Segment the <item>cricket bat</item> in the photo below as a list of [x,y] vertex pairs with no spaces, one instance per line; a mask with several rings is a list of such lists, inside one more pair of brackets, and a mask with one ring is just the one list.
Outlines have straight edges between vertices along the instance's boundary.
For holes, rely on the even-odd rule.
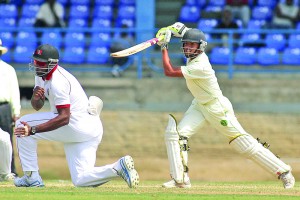
[[124,57],[132,55],[141,51],[155,44],[159,41],[158,38],[153,38],[151,39],[146,41],[131,47],[123,50],[121,51],[116,52],[109,54],[113,57]]

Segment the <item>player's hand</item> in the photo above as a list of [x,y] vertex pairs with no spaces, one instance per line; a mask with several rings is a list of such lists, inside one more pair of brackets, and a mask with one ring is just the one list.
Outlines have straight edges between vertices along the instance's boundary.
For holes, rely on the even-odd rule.
[[37,86],[36,86],[33,91],[33,100],[38,101],[40,100],[44,101],[45,99],[45,93],[44,88]]
[[30,134],[31,127],[28,124],[28,123],[21,121],[21,124],[17,127],[14,129],[14,135],[16,135],[18,137],[22,137],[29,136]]
[[164,42],[166,34],[166,33],[168,30],[168,28],[166,27],[164,27],[160,29],[156,34],[156,39],[157,37],[159,41],[158,43],[159,47],[163,41]]
[[159,42],[157,43],[160,47],[161,46],[162,49],[167,49],[168,45],[168,44],[170,41],[172,33],[171,32],[167,27],[163,27],[165,28],[161,28],[158,32],[157,31],[156,38],[158,38]]
[[186,27],[183,23],[179,22],[177,22],[172,25],[168,26],[168,29],[171,30],[171,31],[175,37],[179,37],[182,38],[186,31],[190,29],[191,28]]

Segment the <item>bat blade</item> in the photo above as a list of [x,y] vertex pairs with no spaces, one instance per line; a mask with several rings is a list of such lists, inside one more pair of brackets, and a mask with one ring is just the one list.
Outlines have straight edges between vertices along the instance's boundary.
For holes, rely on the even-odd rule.
[[141,51],[145,49],[150,47],[151,46],[156,44],[159,40],[157,38],[153,38],[151,39],[146,41],[131,47],[123,50],[121,51],[116,52],[109,54],[113,57],[126,57],[132,55]]

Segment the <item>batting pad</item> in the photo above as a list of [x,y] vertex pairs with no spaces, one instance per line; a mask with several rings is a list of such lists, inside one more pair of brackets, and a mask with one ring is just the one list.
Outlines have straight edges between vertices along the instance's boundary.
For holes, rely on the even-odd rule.
[[172,178],[178,183],[183,183],[184,179],[184,170],[182,153],[180,147],[179,140],[179,136],[177,132],[177,124],[175,118],[171,115],[169,115],[169,120],[168,125],[165,131],[165,140],[170,168],[170,173]]
[[250,135],[242,135],[233,140],[231,143],[236,150],[240,153],[245,155],[268,171],[274,174],[279,175],[290,170],[291,170],[291,166],[287,165],[277,157],[268,149],[266,148]]

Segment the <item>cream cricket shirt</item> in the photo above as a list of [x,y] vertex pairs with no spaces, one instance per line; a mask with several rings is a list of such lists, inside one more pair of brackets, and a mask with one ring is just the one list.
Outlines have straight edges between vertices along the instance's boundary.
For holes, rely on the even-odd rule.
[[185,66],[181,66],[181,69],[184,76],[185,77],[187,86],[190,91],[195,98],[199,103],[204,104],[212,100],[223,96],[218,83],[215,75],[215,71],[213,70],[211,65],[206,54],[203,51],[203,53],[199,55],[194,59],[191,61],[187,60],[187,65]]
[[58,113],[56,108],[70,107],[71,116],[70,117],[70,121],[68,125],[75,131],[81,133],[94,136],[98,135],[100,130],[99,130],[102,126],[99,117],[95,117],[91,115],[87,112],[88,102],[88,98],[80,84],[77,79],[63,68],[57,65],[47,76],[44,81],[43,78],[36,76],[35,79],[35,86],[43,87],[45,91],[45,95],[49,101],[52,113]]

